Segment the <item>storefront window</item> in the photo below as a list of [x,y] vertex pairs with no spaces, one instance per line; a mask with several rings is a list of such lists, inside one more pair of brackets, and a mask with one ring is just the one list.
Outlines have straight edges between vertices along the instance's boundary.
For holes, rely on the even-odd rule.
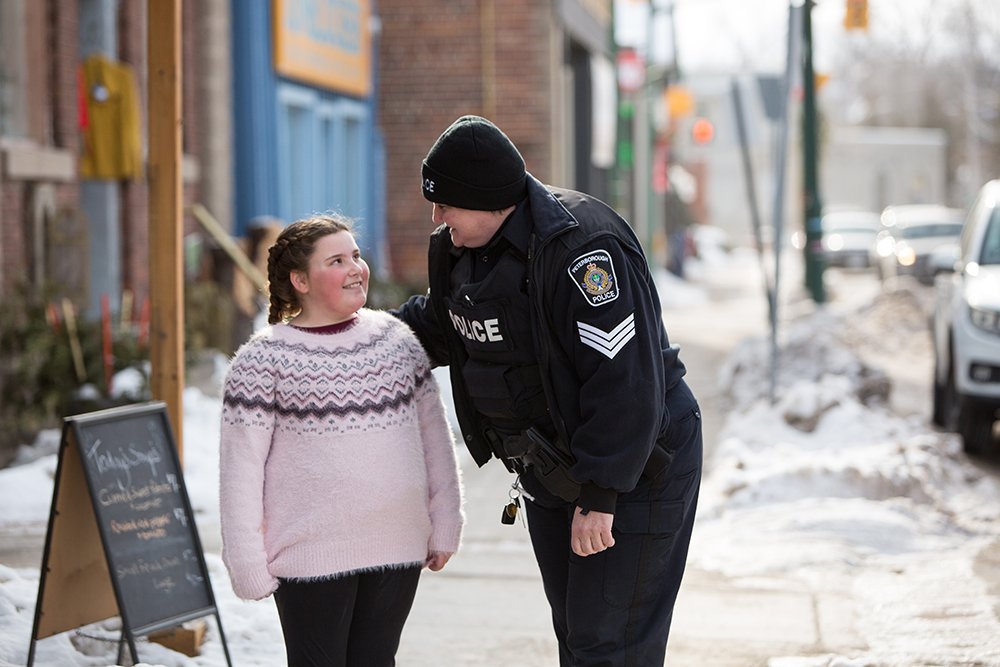
[[23,59],[23,41],[24,11],[23,0],[6,0],[0,3],[0,136],[25,136],[23,102],[26,98],[25,89]]
[[351,217],[364,218],[369,166],[365,149],[364,132],[367,110],[363,104],[349,100],[328,98],[316,90],[285,83],[279,86],[278,100],[280,207],[284,219],[293,220],[318,211],[336,211]]

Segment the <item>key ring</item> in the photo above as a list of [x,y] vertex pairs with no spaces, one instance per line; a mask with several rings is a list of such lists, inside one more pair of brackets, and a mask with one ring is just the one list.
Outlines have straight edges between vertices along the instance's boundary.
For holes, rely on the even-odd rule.
[[513,501],[517,497],[521,496],[530,501],[534,501],[535,499],[531,494],[526,491],[520,482],[520,474],[515,479],[511,487],[509,495]]

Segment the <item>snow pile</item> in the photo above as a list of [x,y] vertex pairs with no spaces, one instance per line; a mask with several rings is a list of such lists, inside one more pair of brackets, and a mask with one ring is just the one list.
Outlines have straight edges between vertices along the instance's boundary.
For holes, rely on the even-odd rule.
[[780,658],[769,661],[769,667],[940,664],[1000,664],[1000,626],[980,578],[970,575],[985,563],[1000,563],[1000,484],[967,460],[956,436],[929,430],[924,417],[897,417],[886,407],[890,384],[884,373],[858,359],[859,348],[910,340],[926,325],[905,292],[881,298],[859,312],[840,316],[820,311],[792,325],[780,351],[774,404],[768,400],[770,370],[767,340],[747,340],[735,350],[720,374],[721,385],[728,388],[732,406],[703,486],[690,562],[752,586],[786,587],[797,580],[803,589],[837,596],[846,591],[858,606],[855,628],[867,649],[859,662],[842,656]]
[[[776,351],[777,371],[775,375],[775,397],[800,397],[802,401],[825,400],[838,400],[843,388],[849,388],[862,401],[869,404],[883,402],[888,397],[889,383],[885,373],[864,363],[837,335],[837,327],[842,326],[839,316],[827,311],[819,311],[802,321],[792,323]],[[772,355],[770,339],[750,338],[738,345],[720,371],[719,385],[729,388],[730,398],[735,406],[751,406],[757,401],[768,397],[770,392]],[[841,378],[846,384],[841,388],[826,385],[822,393],[810,391],[806,386],[818,383],[824,378]],[[788,405],[793,411],[790,415],[818,417],[820,413],[804,404],[799,406]],[[812,423],[813,419],[807,419],[805,423]]]
[[[228,576],[218,554],[206,553],[205,557],[234,665],[283,665],[285,658],[276,609],[272,601],[246,602],[236,599],[229,592]],[[33,615],[39,583],[37,570],[16,570],[0,564],[0,665],[25,665],[33,623]],[[36,641],[35,665],[67,667],[79,666],[100,667],[116,664],[117,647],[121,631],[120,619],[116,617]],[[143,638],[137,638],[137,650],[143,665],[162,667],[224,666],[226,661],[214,618],[206,617],[206,639],[200,656],[194,659]],[[253,647],[252,652],[233,650],[237,647]]]

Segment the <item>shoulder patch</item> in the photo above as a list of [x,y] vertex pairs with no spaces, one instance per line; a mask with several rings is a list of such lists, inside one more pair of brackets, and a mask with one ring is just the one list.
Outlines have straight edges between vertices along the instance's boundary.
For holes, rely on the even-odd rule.
[[567,270],[570,276],[589,304],[596,307],[614,301],[619,295],[619,290],[611,256],[606,250],[598,249],[584,254],[572,261]]

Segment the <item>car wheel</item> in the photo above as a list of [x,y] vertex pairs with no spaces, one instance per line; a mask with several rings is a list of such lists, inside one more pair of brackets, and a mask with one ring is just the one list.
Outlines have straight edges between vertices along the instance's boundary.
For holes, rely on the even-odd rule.
[[945,398],[945,386],[938,381],[936,370],[935,369],[933,381],[932,406],[932,413],[931,420],[933,424],[939,427],[945,427],[945,417],[946,413]]
[[955,383],[953,370],[949,368],[946,376],[944,385],[939,388],[936,378],[934,384],[934,401],[932,418],[935,424],[939,424],[944,430],[953,432],[957,430],[960,421],[959,408],[959,399]]
[[939,379],[938,369],[940,362],[936,340],[934,319],[931,317],[928,323],[928,328],[931,334],[932,344],[935,351],[935,362],[932,371],[932,409],[931,422],[936,426],[941,427],[945,427],[945,411],[944,398],[945,386]]
[[983,454],[991,447],[993,440],[993,424],[995,420],[995,409],[975,404],[964,396],[960,401],[959,420],[959,429],[963,442],[963,450],[969,454]]

